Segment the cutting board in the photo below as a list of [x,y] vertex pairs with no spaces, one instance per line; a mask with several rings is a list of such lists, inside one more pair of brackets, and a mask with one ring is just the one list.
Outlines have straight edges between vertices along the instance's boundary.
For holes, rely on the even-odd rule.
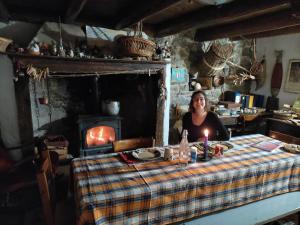
[[283,72],[282,63],[282,51],[275,51],[276,57],[276,62],[274,66],[271,81],[271,93],[272,97],[277,97],[279,93],[281,87],[282,81]]

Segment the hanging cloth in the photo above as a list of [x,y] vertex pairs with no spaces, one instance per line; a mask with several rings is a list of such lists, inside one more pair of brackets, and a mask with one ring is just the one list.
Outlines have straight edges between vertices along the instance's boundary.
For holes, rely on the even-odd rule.
[[275,51],[276,57],[276,63],[275,63],[272,75],[271,82],[271,93],[272,97],[277,97],[279,93],[281,87],[282,81],[283,72],[282,61],[282,51]]

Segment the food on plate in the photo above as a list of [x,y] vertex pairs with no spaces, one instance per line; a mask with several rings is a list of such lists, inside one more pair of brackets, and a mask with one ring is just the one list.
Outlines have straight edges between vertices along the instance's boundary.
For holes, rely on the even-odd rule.
[[285,144],[283,147],[284,149],[290,152],[295,153],[300,153],[300,145],[292,144]]

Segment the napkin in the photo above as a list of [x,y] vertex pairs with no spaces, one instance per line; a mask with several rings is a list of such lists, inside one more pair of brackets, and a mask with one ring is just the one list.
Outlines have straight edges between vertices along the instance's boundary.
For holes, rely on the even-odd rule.
[[279,147],[279,145],[268,141],[261,141],[263,142],[259,142],[252,145],[254,147],[258,148],[262,150],[271,152],[273,150]]
[[132,164],[136,162],[136,161],[132,159],[131,153],[128,153],[120,152],[118,153],[121,159],[128,164]]

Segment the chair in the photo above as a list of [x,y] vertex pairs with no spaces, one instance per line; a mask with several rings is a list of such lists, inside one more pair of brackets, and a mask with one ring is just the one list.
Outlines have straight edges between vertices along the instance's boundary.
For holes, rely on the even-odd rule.
[[36,175],[40,194],[42,204],[43,212],[45,223],[45,225],[62,225],[71,224],[69,225],[75,224],[74,206],[74,202],[70,199],[66,199],[62,201],[58,202],[57,201],[55,176],[53,172],[53,165],[50,160],[49,155],[46,151],[46,157],[42,159],[41,165],[38,170]]
[[[35,167],[33,163],[33,157],[29,156],[22,159],[17,162],[12,161],[8,154],[8,150],[0,145],[0,215],[12,215],[12,217],[15,221],[18,220],[18,224],[24,224],[24,220],[26,213],[36,207],[39,203],[38,195],[33,195],[36,193],[37,185],[35,174]],[[1,220],[1,224],[11,223],[9,221]]]
[[146,137],[148,138],[138,138],[126,139],[115,141],[113,143],[114,152],[118,152],[135,149],[137,148],[148,147],[153,147],[154,145],[154,139],[150,137]]
[[38,169],[37,176],[37,180],[40,193],[41,199],[43,206],[43,212],[45,219],[45,221],[46,225],[54,225],[55,219],[55,207],[56,203],[55,196],[55,181],[54,176],[52,172],[52,166],[50,161],[49,158],[45,158],[42,163],[40,168]]

